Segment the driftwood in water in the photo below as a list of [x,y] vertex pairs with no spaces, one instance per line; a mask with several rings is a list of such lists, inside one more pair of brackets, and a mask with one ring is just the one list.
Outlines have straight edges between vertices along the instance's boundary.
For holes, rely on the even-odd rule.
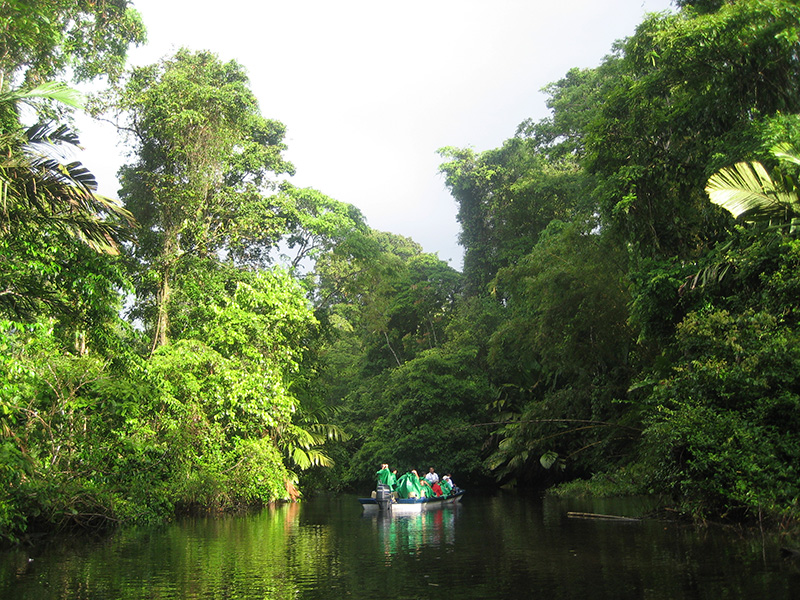
[[629,517],[591,513],[577,512],[567,512],[568,519],[569,518],[603,520],[634,522],[641,521],[640,518]]

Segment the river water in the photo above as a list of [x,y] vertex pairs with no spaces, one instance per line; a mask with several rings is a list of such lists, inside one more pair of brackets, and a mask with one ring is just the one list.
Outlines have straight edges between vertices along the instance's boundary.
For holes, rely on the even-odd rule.
[[607,502],[532,498],[513,494],[467,495],[460,504],[417,515],[363,515],[354,495],[317,499],[237,516],[190,518],[156,528],[125,529],[99,539],[66,536],[29,547],[0,552],[0,599],[28,600],[193,599],[407,599],[581,599],[700,599],[743,598],[780,600],[800,597],[800,561],[781,557],[779,542],[717,528],[696,528],[659,521],[624,522],[573,518],[566,513],[576,511],[635,516],[647,509],[645,501]]

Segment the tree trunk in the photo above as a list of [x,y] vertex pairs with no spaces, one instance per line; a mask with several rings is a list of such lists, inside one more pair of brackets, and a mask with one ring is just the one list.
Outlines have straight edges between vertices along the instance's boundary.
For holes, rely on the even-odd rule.
[[178,256],[178,244],[176,234],[167,234],[160,261],[161,269],[161,275],[160,284],[156,300],[157,304],[157,318],[153,335],[153,343],[151,349],[151,354],[158,348],[167,344],[168,340],[167,334],[168,330],[168,308],[171,295],[171,284],[172,268]]
[[167,344],[168,340],[167,336],[168,320],[168,315],[167,308],[170,297],[171,289],[169,279],[169,269],[165,267],[162,277],[157,299],[157,319],[154,332],[151,354],[158,348]]
[[398,366],[401,366],[401,362],[393,348],[390,342],[387,332],[384,329],[383,333],[388,347],[394,357],[396,362]]

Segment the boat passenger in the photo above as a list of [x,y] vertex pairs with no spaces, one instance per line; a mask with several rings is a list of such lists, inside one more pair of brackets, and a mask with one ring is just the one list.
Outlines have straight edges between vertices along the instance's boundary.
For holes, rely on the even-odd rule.
[[441,480],[439,484],[442,490],[444,496],[448,496],[452,493],[453,489],[453,485],[451,480],[450,475],[444,475]]
[[402,499],[409,498],[418,498],[422,497],[422,489],[420,485],[420,480],[415,470],[406,473],[397,480],[396,489],[398,497]]
[[388,467],[387,462],[381,465],[380,470],[375,474],[378,485],[383,484],[389,486],[390,489],[394,490],[394,484],[396,484],[396,480],[391,472]]
[[452,493],[456,493],[462,490],[454,483],[450,474],[446,474],[449,482],[452,487]]
[[425,476],[425,478],[430,485],[439,482],[439,475],[435,472],[434,467],[430,467],[429,472]]
[[420,479],[420,483],[424,497],[428,498],[432,498],[436,496],[436,495],[429,482],[424,478]]

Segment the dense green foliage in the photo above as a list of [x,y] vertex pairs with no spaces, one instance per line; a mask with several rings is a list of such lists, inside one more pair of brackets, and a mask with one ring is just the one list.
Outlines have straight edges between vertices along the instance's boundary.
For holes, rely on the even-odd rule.
[[[552,116],[540,122],[525,122],[502,148],[480,153],[445,148],[442,169],[459,206],[467,293],[499,302],[500,318],[487,339],[487,374],[498,395],[488,407],[496,427],[487,466],[502,480],[545,484],[555,479],[594,475],[599,487],[616,478],[619,491],[659,492],[694,516],[797,518],[799,510],[795,468],[797,457],[795,350],[797,302],[793,260],[796,187],[800,69],[797,25],[800,9],[793,1],[684,2],[676,13],[651,15],[595,69],[575,70],[548,88]],[[740,161],[765,161],[721,172],[706,185],[712,173]],[[731,215],[748,225],[734,229]]]
[[[797,192],[800,134],[800,6],[787,0],[739,0],[727,2],[678,2],[674,13],[650,15],[594,69],[572,70],[548,88],[550,117],[521,123],[515,135],[495,150],[443,149],[441,171],[457,203],[465,265],[461,274],[408,238],[370,229],[357,208],[287,182],[295,167],[283,159],[285,127],[261,115],[243,66],[208,52],[179,51],[153,65],[120,72],[127,45],[144,38],[136,13],[125,3],[86,4],[32,4],[21,19],[16,3],[2,5],[0,17],[9,22],[0,45],[0,131],[3,208],[0,218],[0,536],[13,539],[30,528],[159,520],[190,507],[228,508],[289,499],[321,488],[367,490],[378,464],[452,472],[458,482],[541,486],[582,477],[623,491],[658,492],[695,517],[798,519],[798,476],[798,288]],[[131,161],[121,169],[121,204],[97,195],[94,179],[80,164],[58,159],[78,138],[50,118],[78,101],[63,84],[15,88],[16,83],[58,76],[69,66],[80,79],[106,74],[119,83],[93,101],[92,109],[116,120],[129,145]],[[29,129],[19,122],[19,102],[33,104],[44,123]]]
[[33,84],[55,77],[70,68],[78,80],[87,80],[102,76],[114,79],[123,72],[129,44],[142,44],[145,40],[145,31],[139,15],[126,0],[30,0],[23,2],[11,0],[0,3],[0,81],[6,85],[10,82]]
[[[307,468],[332,464],[321,443],[346,437],[340,429],[319,419],[317,398],[292,391],[310,387],[304,363],[320,328],[299,273],[273,264],[281,239],[290,247],[304,240],[315,240],[303,256],[314,260],[331,251],[335,242],[368,232],[358,211],[315,192],[279,185],[269,176],[293,170],[282,157],[283,125],[261,118],[243,70],[236,62],[222,63],[213,54],[181,51],[153,66],[133,70],[93,108],[114,114],[132,138],[133,163],[122,168],[124,207],[95,193],[95,179],[77,162],[60,161],[62,147],[79,144],[73,132],[48,120],[58,113],[39,99],[77,108],[78,97],[61,83],[14,90],[7,83],[0,100],[3,209],[0,222],[2,387],[0,391],[0,447],[1,457],[0,536],[11,539],[32,528],[80,526],[94,528],[112,523],[158,521],[186,508],[230,508],[298,497],[298,473]],[[76,15],[52,41],[58,54],[78,35],[93,35],[101,20],[84,22]],[[18,118],[21,101],[37,109],[44,123],[25,129]],[[8,72],[36,67],[24,62],[28,30],[19,26],[19,56]],[[110,26],[102,30],[122,56],[129,40]],[[76,66],[76,75],[91,75],[92,63]],[[56,56],[41,72],[58,74]]]

